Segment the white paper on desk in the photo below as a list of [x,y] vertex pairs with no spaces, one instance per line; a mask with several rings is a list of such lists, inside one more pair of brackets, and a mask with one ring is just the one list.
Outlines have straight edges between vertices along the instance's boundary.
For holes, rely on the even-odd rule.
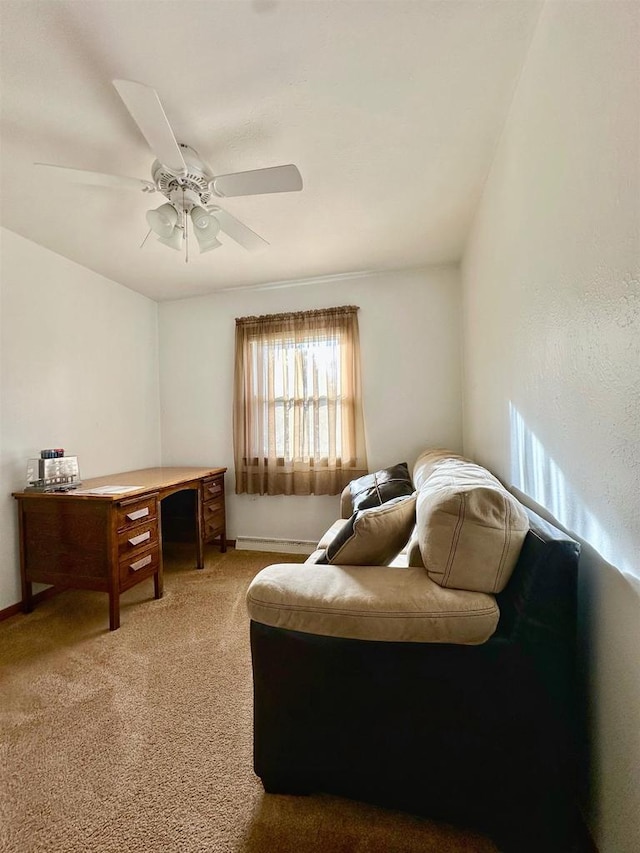
[[70,494],[79,495],[104,495],[106,496],[136,491],[145,487],[141,486],[108,485],[107,485],[103,486],[99,486],[92,489],[83,489],[73,490]]

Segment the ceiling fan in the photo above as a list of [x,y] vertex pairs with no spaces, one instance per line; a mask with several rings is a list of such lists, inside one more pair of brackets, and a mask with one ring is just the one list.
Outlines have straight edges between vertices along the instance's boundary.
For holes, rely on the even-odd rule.
[[193,148],[177,141],[156,91],[148,86],[134,81],[115,79],[113,84],[156,157],[151,168],[152,181],[41,163],[34,164],[40,168],[54,171],[58,175],[81,183],[119,188],[136,189],[145,193],[160,192],[168,200],[157,208],[147,212],[146,217],[150,230],[156,234],[160,242],[176,250],[187,249],[184,259],[188,259],[187,219],[191,221],[200,252],[206,252],[219,247],[218,233],[222,231],[250,252],[269,245],[264,239],[215,203],[215,199],[259,194],[300,191],[303,185],[299,170],[292,164],[216,176]]

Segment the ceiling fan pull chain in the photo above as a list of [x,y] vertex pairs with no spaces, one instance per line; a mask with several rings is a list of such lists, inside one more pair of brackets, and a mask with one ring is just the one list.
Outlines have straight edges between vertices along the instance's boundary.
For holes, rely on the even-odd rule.
[[185,242],[185,263],[188,263],[189,249],[189,244],[187,223],[186,212],[184,205],[184,187],[182,191],[183,196],[182,215],[182,219],[183,231]]
[[152,233],[152,229],[149,229],[149,230],[143,240],[139,248],[142,249],[151,233]]

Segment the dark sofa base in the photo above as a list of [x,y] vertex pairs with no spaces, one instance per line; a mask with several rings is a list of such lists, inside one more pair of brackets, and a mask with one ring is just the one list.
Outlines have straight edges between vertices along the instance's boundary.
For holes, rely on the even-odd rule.
[[492,836],[504,853],[566,853],[577,850],[577,815],[574,807],[573,736],[573,646],[577,545],[553,530],[537,527],[521,558],[522,565],[501,600],[501,622],[495,636],[480,646],[372,642],[317,636],[250,623],[254,676],[254,766],[267,791],[274,793],[331,793],[478,829]]

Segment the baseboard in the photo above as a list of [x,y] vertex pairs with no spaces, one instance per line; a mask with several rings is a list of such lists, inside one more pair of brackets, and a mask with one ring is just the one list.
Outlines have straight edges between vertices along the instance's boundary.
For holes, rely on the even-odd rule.
[[310,555],[316,548],[316,543],[312,541],[269,538],[263,538],[243,536],[238,536],[236,540],[236,550],[245,550],[300,554]]
[[[32,597],[33,604],[35,605],[51,597],[59,592],[59,587],[51,586],[36,593]],[[22,612],[22,603],[19,602],[1,610],[0,611],[0,622]]]

